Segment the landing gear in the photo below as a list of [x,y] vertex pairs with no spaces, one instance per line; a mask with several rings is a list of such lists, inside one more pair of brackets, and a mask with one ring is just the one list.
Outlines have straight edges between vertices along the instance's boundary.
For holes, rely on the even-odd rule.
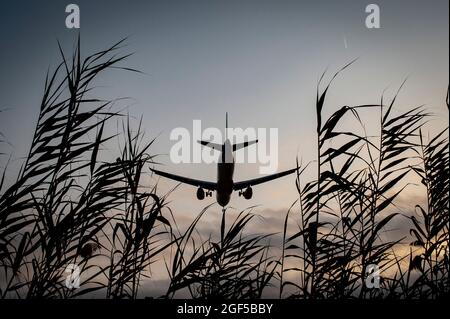
[[226,209],[223,205],[222,207],[222,213],[221,228],[220,226],[221,232],[220,231],[221,239],[221,244],[223,245],[224,242],[225,232],[226,218],[225,220],[226,213]]
[[202,188],[200,186],[197,190],[197,191],[196,195],[198,200],[202,200],[206,197],[212,197],[212,191],[208,191],[204,192],[206,191]]

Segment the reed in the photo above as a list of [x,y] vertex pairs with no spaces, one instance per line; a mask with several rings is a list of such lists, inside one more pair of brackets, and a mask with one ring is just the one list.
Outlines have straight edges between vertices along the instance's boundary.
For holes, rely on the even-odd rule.
[[[129,55],[123,54],[124,40],[102,51],[83,57],[79,41],[69,59],[60,46],[61,62],[46,78],[39,113],[30,148],[16,179],[6,186],[4,167],[0,183],[0,294],[2,298],[75,298],[95,295],[106,298],[139,298],[143,282],[151,279],[151,265],[164,257],[169,283],[163,298],[176,298],[184,295],[206,299],[263,298],[272,286],[280,298],[329,299],[370,298],[441,298],[449,294],[449,163],[448,126],[435,136],[426,136],[424,124],[430,115],[423,106],[413,107],[395,116],[393,111],[400,89],[388,103],[384,95],[378,103],[338,107],[327,117],[327,95],[337,77],[352,65],[353,61],[334,74],[324,87],[324,72],[317,86],[316,111],[316,160],[304,166],[297,161],[298,172],[295,186],[299,197],[288,209],[281,232],[281,255],[271,248],[270,239],[277,234],[251,234],[248,226],[254,219],[253,207],[242,211],[234,219],[223,209],[217,235],[200,233],[199,222],[212,206],[203,208],[182,233],[167,198],[173,191],[162,195],[156,184],[150,186],[143,181],[150,164],[155,164],[155,155],[150,152],[154,140],[146,141],[141,120],[134,130],[129,117],[112,107],[118,100],[104,100],[97,97],[94,84],[99,75],[112,69],[140,72],[120,65]],[[409,185],[409,177],[419,177],[427,200],[425,206],[414,202],[415,214],[407,215],[396,205],[396,201]],[[83,274],[80,288],[74,290],[65,285],[66,266],[76,264]],[[396,218],[411,224],[410,232],[389,240],[384,234]],[[382,274],[379,288],[373,289],[367,286],[367,271],[376,264]],[[378,134],[370,137],[365,130],[364,113],[378,119]],[[115,161],[103,156],[103,150],[115,142],[118,146]],[[116,134],[108,134],[108,125],[120,120],[123,128]],[[361,126],[360,131],[346,128],[344,120],[350,118]],[[411,244],[409,255],[399,255],[396,248],[407,243]],[[303,173],[313,168],[316,178],[306,180]],[[6,143],[4,136],[0,134],[0,146]]]

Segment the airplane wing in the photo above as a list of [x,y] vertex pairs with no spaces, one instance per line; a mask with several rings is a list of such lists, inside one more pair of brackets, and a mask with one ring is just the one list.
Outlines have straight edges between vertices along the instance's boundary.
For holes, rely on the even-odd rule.
[[153,172],[158,175],[177,181],[183,183],[198,187],[201,187],[208,190],[216,190],[217,188],[217,184],[213,182],[203,181],[177,175],[176,175],[161,171],[150,168],[152,172]]
[[244,181],[242,181],[234,183],[234,190],[239,190],[249,187],[247,186],[252,186],[267,182],[276,179],[293,173],[297,171],[297,167],[293,169],[287,170],[285,171],[262,177]]

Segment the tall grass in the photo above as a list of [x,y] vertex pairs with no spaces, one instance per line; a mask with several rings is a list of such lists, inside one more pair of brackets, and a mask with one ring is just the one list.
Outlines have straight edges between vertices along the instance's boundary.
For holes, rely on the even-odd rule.
[[425,143],[423,135],[420,131],[421,166],[414,168],[426,189],[426,208],[417,204],[416,209],[419,213],[419,219],[411,215],[411,220],[414,226],[410,231],[414,238],[412,245],[421,249],[411,257],[408,272],[408,278],[412,270],[417,270],[419,275],[407,291],[409,296],[422,296],[434,298],[438,297],[444,292],[448,294],[450,288],[449,281],[449,185],[449,150],[447,128]]
[[[123,40],[107,49],[82,58],[79,41],[70,61],[66,58],[60,46],[62,61],[52,73],[47,75],[37,123],[28,155],[14,183],[2,191],[0,198],[0,229],[1,265],[4,282],[0,292],[3,297],[49,298],[74,297],[105,288],[109,297],[135,296],[142,270],[157,252],[143,237],[148,237],[158,223],[167,223],[160,213],[165,201],[151,192],[141,192],[139,186],[143,166],[153,160],[146,152],[150,145],[139,148],[140,131],[134,137],[129,126],[126,132],[128,141],[117,160],[109,162],[100,159],[101,147],[116,136],[104,136],[104,126],[120,114],[110,110],[113,102],[93,97],[93,81],[107,69],[116,68],[128,56],[117,53],[121,48]],[[77,264],[84,276],[80,289],[72,290],[65,285],[66,267],[70,264]],[[111,258],[109,267],[98,260],[103,257]],[[111,242],[106,246],[105,238]],[[111,227],[115,232],[108,232]]]
[[[152,279],[151,265],[158,260],[165,260],[169,283],[163,298],[191,297],[208,299],[231,298],[261,298],[274,286],[280,298],[334,299],[355,298],[441,298],[449,293],[449,162],[448,127],[433,137],[426,136],[424,124],[430,116],[422,105],[394,116],[398,93],[387,103],[385,97],[373,104],[339,107],[327,117],[327,95],[335,80],[352,62],[334,74],[322,89],[325,73],[318,83],[316,103],[316,160],[306,165],[299,164],[296,185],[299,197],[291,206],[284,219],[280,256],[269,243],[276,234],[253,234],[249,228],[255,217],[251,209],[243,210],[233,219],[228,210],[223,210],[216,236],[202,233],[199,222],[212,207],[206,206],[182,232],[177,222],[177,212],[172,212],[168,204],[169,193],[161,194],[156,184],[150,185],[145,177],[155,157],[149,152],[154,140],[146,141],[140,121],[134,130],[129,118],[111,108],[116,101],[98,99],[93,86],[98,76],[111,69],[135,70],[119,66],[129,56],[122,53],[124,40],[106,49],[83,58],[79,39],[73,54],[68,59],[60,46],[61,62],[46,78],[39,114],[30,149],[16,179],[11,183],[5,183],[6,167],[0,182],[0,292],[1,298],[70,298],[96,295],[105,298],[139,298],[143,282]],[[409,216],[397,206],[396,201],[415,176],[421,180],[427,204],[414,203],[415,214]],[[410,221],[410,233],[396,239],[384,235],[395,220]],[[72,289],[66,285],[67,265],[76,264],[82,273],[80,288]],[[378,134],[371,136],[365,131],[364,114],[377,115]],[[379,268],[381,275],[380,287],[374,289],[367,284],[367,276],[374,264]],[[110,160],[102,152],[116,142],[117,159]],[[121,133],[107,134],[110,124],[122,119]],[[348,118],[361,125],[359,131],[344,127]],[[411,243],[409,255],[399,255],[398,248]],[[304,171],[315,170],[316,179],[305,180]],[[0,134],[0,144],[5,142]]]
[[227,230],[226,219],[226,209],[223,210],[220,228],[220,239],[216,241],[210,238],[204,240],[195,238],[192,234],[199,220],[209,207],[202,211],[188,228],[185,233],[179,236],[176,241],[176,248],[169,273],[171,281],[167,294],[168,297],[174,297],[177,291],[187,290],[192,298],[219,299],[261,298],[264,290],[269,284],[275,273],[277,264],[268,254],[268,248],[263,240],[269,235],[247,235],[243,234],[245,227],[255,217],[249,211],[241,211]]
[[[432,254],[438,269],[445,271],[433,277],[432,271],[418,279],[427,277],[427,284],[416,282],[420,289],[431,284],[437,292],[432,298],[448,290],[448,252],[448,204],[448,138],[437,140],[446,133],[447,129],[431,140],[428,148],[424,148],[420,131],[427,114],[422,107],[416,107],[397,116],[391,115],[397,95],[385,106],[384,99],[377,105],[342,106],[324,121],[322,115],[325,99],[331,83],[348,65],[335,74],[323,91],[318,91],[316,104],[317,126],[317,179],[302,185],[300,173],[297,178],[300,208],[298,221],[299,229],[294,235],[287,237],[284,229],[283,259],[292,259],[291,264],[302,266],[283,268],[284,272],[299,272],[298,282],[286,281],[281,284],[280,295],[285,287],[293,289],[292,297],[309,298],[347,298],[354,297],[365,298],[408,297],[414,294],[418,297],[428,297],[425,293],[405,284],[401,288],[399,283],[410,280],[410,274],[406,274],[400,265],[402,260],[395,252],[395,246],[403,240],[382,240],[382,234],[394,218],[399,218],[401,211],[395,206],[395,200],[407,186],[406,177],[416,172],[421,176],[426,185],[430,206],[427,213],[421,209],[429,233],[423,237],[436,240],[432,243],[417,239],[425,249],[424,256],[414,257],[415,262],[426,260],[430,269],[434,269],[430,260]],[[361,122],[360,113],[366,110],[372,113],[379,111],[379,136],[374,139],[363,134],[358,136],[354,131],[337,130],[345,116],[352,116],[356,122]],[[370,265],[376,265],[382,274],[398,268],[398,273],[393,277],[382,277],[380,289],[367,289],[366,276]],[[417,163],[411,163],[411,158],[416,158],[421,148],[424,155],[421,159],[427,169],[417,168]],[[418,235],[424,231],[413,229],[411,233]],[[431,218],[435,227],[431,234]],[[416,219],[412,217],[413,224],[418,227]],[[434,189],[435,193],[431,194],[429,189]],[[437,288],[438,281],[441,286]]]

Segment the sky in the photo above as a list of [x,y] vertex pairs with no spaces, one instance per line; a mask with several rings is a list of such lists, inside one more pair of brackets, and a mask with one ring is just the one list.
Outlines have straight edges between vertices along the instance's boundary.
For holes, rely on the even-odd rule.
[[[12,168],[18,168],[29,147],[38,112],[46,71],[59,62],[57,40],[68,53],[80,32],[83,53],[88,54],[107,47],[125,37],[129,37],[123,53],[134,52],[124,65],[142,70],[143,74],[114,70],[101,77],[97,93],[108,98],[131,97],[124,105],[137,120],[141,115],[147,138],[158,137],[150,151],[159,155],[160,169],[195,178],[215,181],[216,165],[196,164],[172,164],[168,155],[174,142],[168,139],[173,128],[182,127],[191,130],[194,119],[202,120],[202,127],[224,128],[225,112],[229,113],[229,127],[279,128],[279,171],[293,167],[297,156],[306,163],[315,159],[315,113],[314,106],[317,82],[323,72],[328,69],[327,78],[354,58],[359,59],[337,79],[332,88],[324,112],[329,114],[340,106],[370,103],[378,103],[382,93],[391,98],[404,79],[408,79],[394,111],[399,112],[424,103],[434,115],[428,127],[430,131],[449,125],[445,101],[449,80],[449,7],[449,0],[421,1],[376,1],[380,8],[381,29],[369,29],[365,27],[366,7],[371,1],[252,1],[74,1],[81,9],[81,28],[77,30],[65,28],[65,1],[18,1],[2,3],[0,37],[0,110],[0,129],[10,145],[1,144],[1,151],[12,155]],[[254,187],[254,197],[250,202],[233,194],[231,205],[238,210],[259,204],[258,212],[268,220],[286,210],[297,197],[293,175],[277,181]],[[170,196],[171,204],[180,219],[191,220],[212,198],[199,203],[195,197],[195,188],[182,185]],[[236,167],[235,180],[259,177],[258,164],[241,164]],[[168,190],[177,183],[160,179],[160,191]],[[149,176],[146,182],[152,184],[157,180]],[[359,129],[356,123],[348,122],[349,127]],[[115,149],[105,151],[113,156]],[[214,213],[209,220],[217,219]],[[5,157],[0,162],[4,167]]]

